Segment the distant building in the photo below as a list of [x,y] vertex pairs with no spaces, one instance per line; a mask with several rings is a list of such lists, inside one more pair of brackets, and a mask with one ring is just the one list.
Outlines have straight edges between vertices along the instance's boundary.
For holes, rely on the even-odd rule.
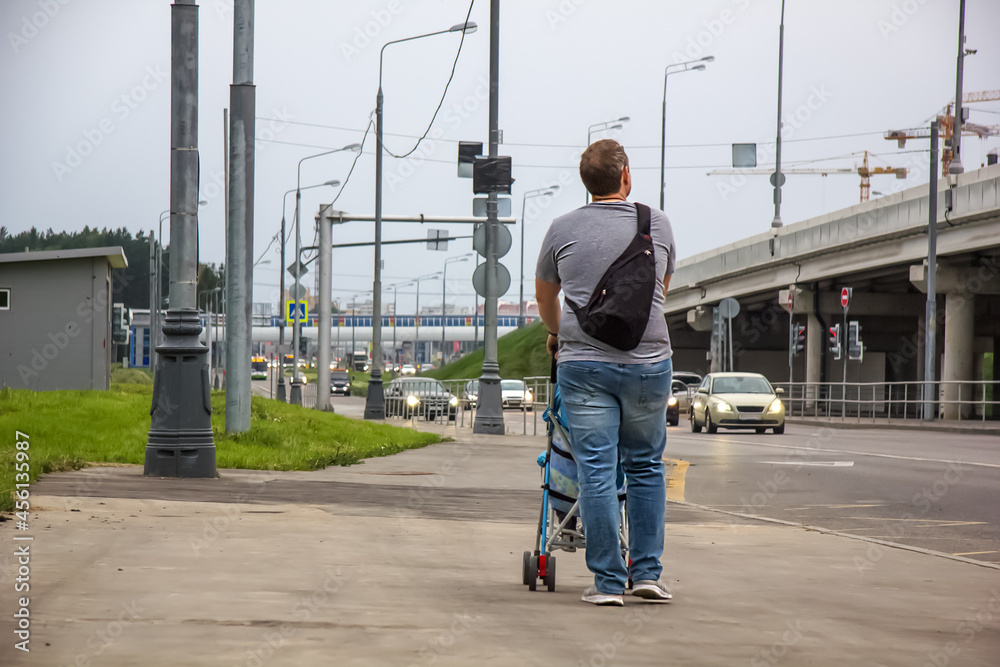
[[110,247],[0,254],[0,386],[38,390],[109,389],[112,353],[112,270],[128,267],[122,246]]

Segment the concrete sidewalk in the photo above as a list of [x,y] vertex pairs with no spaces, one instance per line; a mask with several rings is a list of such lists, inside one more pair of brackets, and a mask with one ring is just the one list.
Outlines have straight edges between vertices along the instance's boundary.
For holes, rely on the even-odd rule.
[[[529,592],[521,583],[521,551],[532,548],[539,506],[538,438],[481,436],[439,426],[457,440],[346,468],[284,473],[223,470],[218,480],[145,480],[139,467],[96,468],[47,476],[32,488],[31,654],[16,652],[11,628],[14,568],[0,556],[4,619],[0,624],[0,665],[573,665],[900,665],[997,665],[1000,660],[1000,574],[996,570],[884,546],[670,504],[664,566],[676,596],[672,605],[655,605],[627,596],[625,609],[590,607],[578,599],[591,580],[582,553],[559,553],[557,592]],[[14,522],[0,523],[0,538],[13,545]]]

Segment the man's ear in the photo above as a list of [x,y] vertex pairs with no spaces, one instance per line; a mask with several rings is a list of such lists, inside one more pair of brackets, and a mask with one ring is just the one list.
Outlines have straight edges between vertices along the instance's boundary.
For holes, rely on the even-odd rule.
[[626,197],[630,194],[631,188],[631,176],[629,166],[625,165],[622,171],[621,187]]

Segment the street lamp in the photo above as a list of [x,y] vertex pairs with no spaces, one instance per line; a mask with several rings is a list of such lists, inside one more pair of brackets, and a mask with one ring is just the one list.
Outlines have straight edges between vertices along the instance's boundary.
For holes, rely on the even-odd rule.
[[548,196],[552,195],[560,189],[560,185],[556,184],[551,186],[531,191],[525,193],[522,200],[522,209],[520,237],[520,275],[518,328],[523,327],[525,323],[524,308],[524,244],[525,220],[526,199],[535,197]]
[[387,42],[380,50],[379,63],[379,82],[376,103],[376,161],[375,208],[373,302],[373,356],[379,360],[373,367],[367,394],[364,419],[384,419],[384,397],[382,384],[381,341],[381,235],[382,213],[382,168],[383,146],[383,98],[382,82],[383,60],[385,49],[390,45],[446,33],[459,32],[463,37],[476,31],[477,25],[473,22],[467,22],[454,25],[448,29]]
[[419,305],[420,287],[420,280],[431,280],[440,278],[440,272],[432,274],[429,274],[419,277],[414,280],[416,287],[416,294],[415,317],[414,324],[415,324],[414,347],[414,362],[416,362],[416,347],[419,343],[419,335],[420,309]]
[[[661,154],[660,177],[660,195],[659,206],[660,210],[664,210],[665,202],[665,150],[666,128],[666,99],[667,81],[668,75],[688,71],[702,71],[706,69],[705,63],[714,61],[714,56],[707,56],[700,59],[667,65],[664,71],[664,83],[662,105],[661,132]],[[681,68],[674,71],[670,71],[672,68]]]
[[451,258],[445,260],[442,275],[442,328],[441,351],[441,364],[444,365],[445,361],[446,327],[446,287],[447,281],[446,277],[447,265],[454,262],[467,262],[468,258],[475,255],[475,253],[469,253],[462,256]]
[[[629,121],[631,117],[625,116],[618,119],[595,124],[588,126],[588,135],[587,146],[589,147],[592,141],[592,133],[599,132],[610,130],[617,130],[623,128],[623,124]],[[590,196],[585,187],[585,205],[590,202]]]
[[[285,308],[285,274],[287,270],[285,266],[285,246],[286,242],[285,225],[285,212],[287,205],[287,195],[298,191],[328,186],[339,186],[341,181],[334,179],[323,183],[289,190],[284,193],[281,224],[280,229],[280,264],[281,262],[279,293],[279,350],[284,346],[284,325],[286,317]],[[283,357],[278,367],[278,382],[277,399],[286,402],[286,391],[283,368],[284,364],[283,351],[278,355]]]
[[[295,277],[296,284],[300,284],[302,264],[300,258],[301,252],[300,217],[301,185],[301,166],[304,161],[344,151],[360,151],[362,145],[358,143],[352,143],[344,147],[308,156],[299,160],[297,168],[297,182],[294,221],[295,225],[296,246],[294,259]],[[301,383],[297,368],[301,330],[301,323],[297,316],[293,322],[293,375],[290,402],[296,405],[302,406]]]
[[387,287],[392,289],[394,294],[393,305],[393,352],[394,360],[399,361],[395,358],[397,347],[397,327],[398,321],[397,298],[398,286],[407,286],[415,284],[411,281],[412,282],[396,283]]

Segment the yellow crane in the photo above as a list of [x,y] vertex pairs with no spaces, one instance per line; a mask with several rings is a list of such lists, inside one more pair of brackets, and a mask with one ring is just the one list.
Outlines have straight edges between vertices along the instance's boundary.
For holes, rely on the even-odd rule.
[[[941,152],[942,176],[947,176],[953,156],[951,145],[954,132],[954,117],[952,113],[953,102],[949,102],[943,110],[936,117],[939,124],[940,137],[944,140],[944,146]],[[926,139],[930,137],[930,131],[929,127],[887,131],[884,136],[885,140],[896,140],[898,148],[904,148],[908,139]],[[962,134],[982,138],[1000,135],[1000,126],[986,126],[966,121],[962,125]],[[962,97],[963,104],[1000,100],[1000,90],[984,91],[965,93]]]
[[[826,176],[832,174],[855,174],[860,176],[860,202],[869,201],[870,193],[870,177],[874,175],[893,175],[898,179],[906,179],[909,169],[898,167],[869,166],[869,152],[864,150],[862,165],[852,168],[845,168],[841,167],[831,168],[816,167],[810,168],[792,168],[782,169],[782,175],[790,174],[795,175],[817,175]],[[773,185],[773,170],[765,168],[757,168],[755,169],[717,169],[710,171],[707,175],[726,175],[730,174],[747,175],[771,175]]]

